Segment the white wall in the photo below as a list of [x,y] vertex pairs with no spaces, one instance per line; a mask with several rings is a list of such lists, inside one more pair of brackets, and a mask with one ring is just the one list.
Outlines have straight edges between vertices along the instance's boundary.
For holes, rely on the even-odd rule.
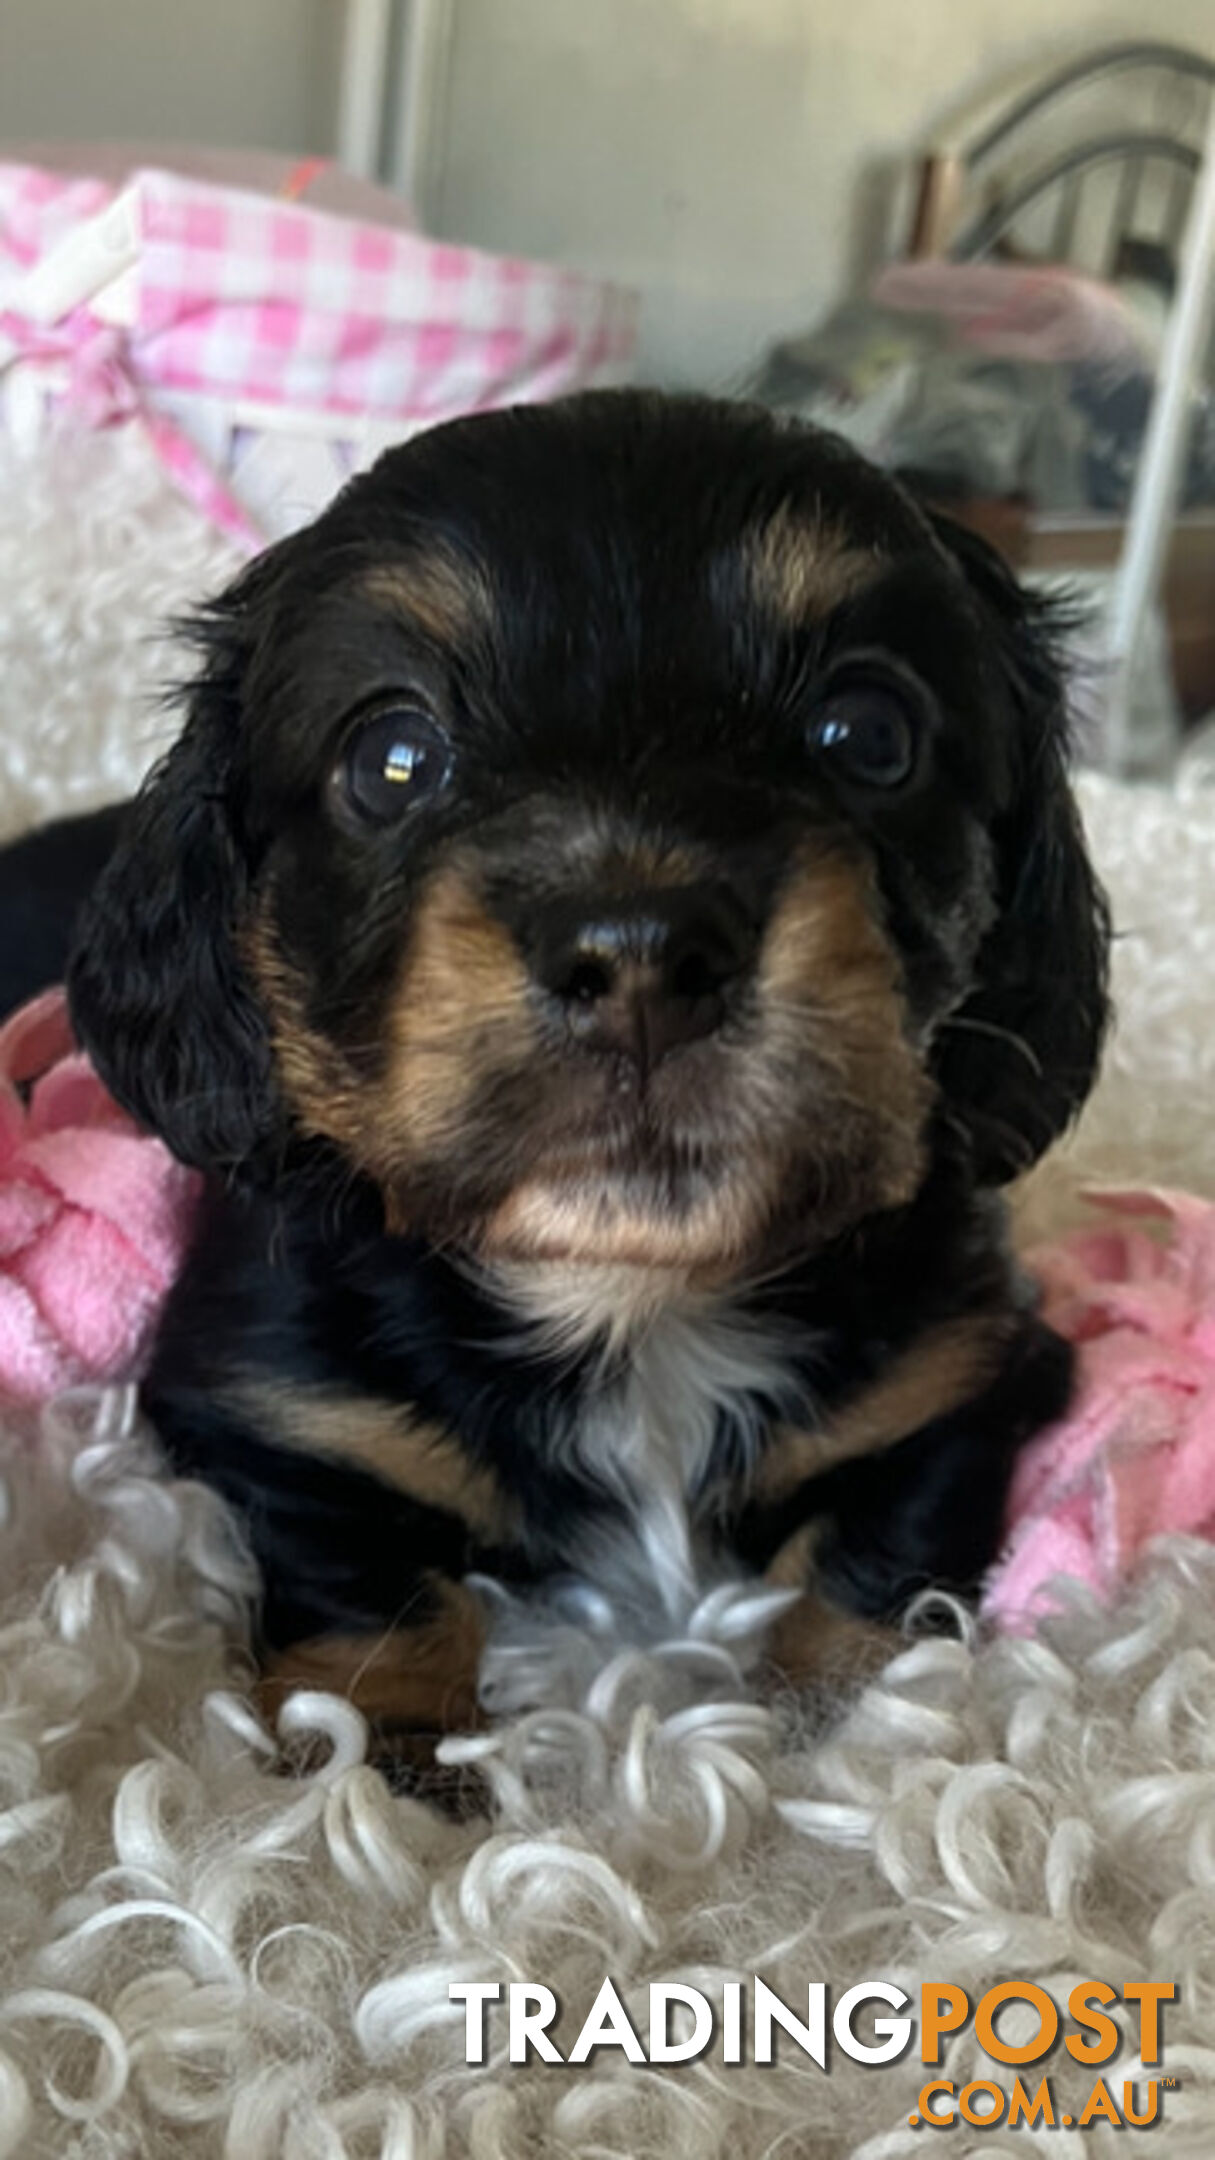
[[50,137],[184,140],[282,150],[327,146],[339,0],[0,0],[0,139]]
[[[432,217],[443,232],[487,246],[554,256],[641,284],[647,294],[643,350],[646,369],[667,379],[725,383],[766,337],[814,317],[882,244],[892,176],[940,116],[1008,70],[1076,53],[1100,38],[1152,35],[1215,48],[1215,0],[1157,0],[1148,22],[1136,0],[456,0],[450,100],[441,132]],[[0,134],[164,135],[286,149],[329,147],[339,0],[0,0]]]
[[796,327],[819,312],[881,247],[892,180],[917,142],[956,105],[1023,64],[1047,64],[1119,36],[1169,38],[1215,51],[1215,0],[1157,0],[1146,19],[1140,0],[455,0],[457,34],[447,150],[436,207],[444,229],[492,247],[532,249],[627,277],[653,294],[645,319],[645,359],[659,375],[726,382],[767,332]]

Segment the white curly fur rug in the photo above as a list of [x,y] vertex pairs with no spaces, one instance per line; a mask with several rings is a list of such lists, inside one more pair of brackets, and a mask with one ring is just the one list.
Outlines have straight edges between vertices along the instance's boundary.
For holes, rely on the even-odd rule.
[[[715,2050],[685,2065],[636,2067],[608,2048],[580,2067],[506,2061],[504,2014],[490,2014],[488,2062],[469,2066],[450,1981],[539,1981],[562,2001],[566,2044],[607,1973],[639,2015],[650,1979],[689,1981],[709,1995],[756,1972],[804,2011],[807,1982],[954,1980],[976,1995],[996,1979],[1033,1979],[1062,2002],[1075,1978],[1176,1980],[1181,1998],[1166,2018],[1166,2119],[1149,2133],[1169,2160],[1215,2149],[1215,1553],[1197,1544],[1162,1549],[1116,1613],[1078,1603],[1032,1643],[920,1639],[828,1731],[814,1703],[759,1707],[746,1685],[754,1614],[743,1599],[700,1610],[680,1641],[629,1650],[591,1599],[540,1618],[505,1612],[485,1677],[497,1721],[466,1748],[493,1789],[493,1821],[456,1825],[389,1793],[363,1762],[359,1719],[329,1697],[296,1698],[296,1723],[329,1736],[326,1767],[293,1783],[268,1773],[268,1743],[240,1699],[239,1632],[249,1573],[229,1524],[202,1489],[163,1482],[125,1394],[76,1398],[0,1442],[0,2155],[98,2160],[457,2160],[914,2160],[926,2139],[908,2123],[923,2076],[917,2052],[877,2070],[834,2054],[829,2075],[788,2044],[775,2065],[724,2066]],[[232,560],[163,489],[134,438],[120,433],[0,475],[0,829],[123,790],[165,734],[143,702],[168,665],[153,623],[228,574]],[[1071,1215],[1086,1176],[1168,1179],[1215,1192],[1215,788],[1133,792],[1090,781],[1084,808],[1122,932],[1114,965],[1122,1018],[1103,1085],[1071,1149],[1038,1175],[1024,1205],[1036,1231]],[[971,2131],[957,2125],[950,2155],[1120,2155],[1127,2139],[1112,2128]],[[1059,2051],[1049,2064],[1057,2107],[1078,2112],[1094,2075]],[[944,2077],[997,2076],[967,2030],[946,2045]],[[1130,2044],[1110,2082],[1135,2074]]]

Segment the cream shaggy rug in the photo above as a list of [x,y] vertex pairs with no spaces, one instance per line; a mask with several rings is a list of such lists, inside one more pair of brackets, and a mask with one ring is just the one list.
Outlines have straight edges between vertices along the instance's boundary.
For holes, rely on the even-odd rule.
[[[759,1706],[746,1679],[759,1616],[746,1595],[720,1598],[691,1615],[681,1640],[635,1648],[589,1595],[539,1615],[502,1609],[485,1679],[493,1727],[459,1746],[493,1789],[493,1820],[456,1825],[390,1793],[363,1763],[360,1720],[332,1697],[297,1697],[294,1724],[327,1740],[325,1767],[292,1782],[268,1772],[269,1743],[242,1701],[239,1640],[250,1575],[231,1526],[205,1491],[162,1481],[128,1396],[115,1392],[63,1401],[34,1429],[3,1434],[0,1576],[0,2155],[274,2160],[914,2160],[926,2139],[909,2121],[925,2078],[1011,2080],[962,2027],[931,2072],[913,2047],[877,2068],[831,2044],[825,2071],[786,2036],[773,2063],[726,2064],[719,2044],[683,2063],[637,2065],[609,2046],[581,2064],[508,2061],[506,2008],[488,2010],[484,2064],[465,2062],[465,2011],[447,1995],[451,1982],[546,1985],[561,2005],[550,2034],[566,2053],[606,1974],[645,2035],[650,1981],[681,1981],[719,2002],[725,1983],[759,1974],[804,2020],[808,1984],[882,1979],[917,1999],[920,1982],[1035,1981],[1062,2005],[1076,1979],[1173,1981],[1155,2149],[1174,2160],[1215,2151],[1215,1552],[1193,1544],[1162,1549],[1113,1614],[1079,1603],[1030,1643],[924,1634],[834,1723],[812,1702]],[[0,475],[0,828],[121,791],[165,736],[145,700],[169,664],[154,621],[226,576],[232,560],[164,490],[133,439],[118,434]],[[1036,1178],[1024,1212],[1035,1231],[1072,1216],[1087,1176],[1172,1180],[1215,1193],[1215,788],[1133,792],[1090,781],[1084,809],[1121,930],[1114,971],[1122,1017],[1104,1082],[1075,1142]],[[1126,2135],[1099,2120],[1086,2128],[953,2129],[950,2155],[1120,2155]],[[1097,2074],[1059,2048],[1025,2080],[1049,2070],[1056,2113],[1079,2116]],[[1112,2094],[1136,2074],[1135,2019],[1116,2009],[1129,2040],[1108,2073]]]

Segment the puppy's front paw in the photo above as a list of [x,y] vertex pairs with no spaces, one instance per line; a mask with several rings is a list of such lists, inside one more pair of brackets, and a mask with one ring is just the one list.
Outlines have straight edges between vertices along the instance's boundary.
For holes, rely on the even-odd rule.
[[835,1695],[852,1692],[882,1671],[901,1645],[902,1637],[895,1627],[848,1610],[827,1597],[816,1577],[815,1554],[823,1533],[822,1524],[812,1522],[790,1539],[773,1561],[764,1578],[774,1586],[800,1587],[801,1594],[772,1627],[765,1653],[765,1679],[769,1687],[818,1688]]
[[[370,1728],[369,1757],[395,1788],[435,1802],[450,1813],[465,1814],[483,1809],[485,1799],[479,1781],[436,1762],[435,1749],[445,1733],[469,1730],[481,1722],[477,1690],[484,1624],[474,1598],[458,1584],[448,1582],[439,1589],[428,1617],[412,1626],[402,1624],[374,1634],[319,1635],[269,1654],[253,1691],[257,1707],[273,1731],[277,1730],[280,1710],[289,1698],[302,1689],[325,1691],[348,1700],[364,1715]],[[315,1769],[315,1741],[299,1749],[289,1743],[283,1748],[282,1769],[296,1774]]]

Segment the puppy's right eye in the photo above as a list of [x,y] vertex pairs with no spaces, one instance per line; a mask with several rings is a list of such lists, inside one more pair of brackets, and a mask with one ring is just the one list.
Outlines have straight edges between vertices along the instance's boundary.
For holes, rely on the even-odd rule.
[[402,703],[381,708],[358,723],[345,742],[335,779],[344,804],[362,821],[387,824],[424,800],[431,799],[445,786],[453,766],[450,738],[432,715],[420,706]]

